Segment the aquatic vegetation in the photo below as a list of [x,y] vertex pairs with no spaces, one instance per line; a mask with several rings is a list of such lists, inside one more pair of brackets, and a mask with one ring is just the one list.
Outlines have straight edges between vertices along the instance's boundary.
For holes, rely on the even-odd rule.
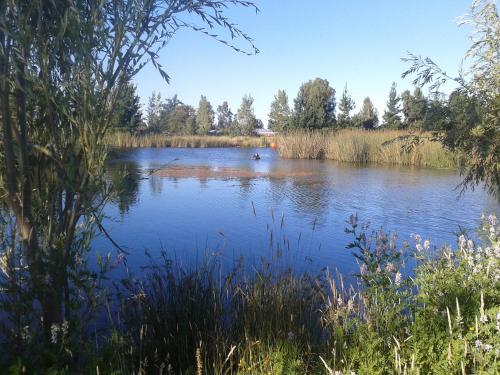
[[410,134],[406,131],[389,130],[371,131],[356,129],[346,129],[339,131],[299,131],[276,136],[276,140],[280,156],[284,158],[303,159],[326,159],[359,164],[366,164],[370,163],[404,165],[422,167],[455,169],[460,167],[463,163],[463,159],[458,155],[444,149],[440,143],[425,140],[412,147],[408,147],[409,141],[403,139]]
[[110,147],[125,148],[150,147],[165,147],[188,148],[204,148],[227,147],[245,147],[249,148],[258,147],[268,147],[272,142],[272,138],[268,137],[248,136],[200,136],[188,135],[184,136],[180,135],[168,135],[156,134],[134,135],[128,133],[118,132],[106,136],[106,142]]

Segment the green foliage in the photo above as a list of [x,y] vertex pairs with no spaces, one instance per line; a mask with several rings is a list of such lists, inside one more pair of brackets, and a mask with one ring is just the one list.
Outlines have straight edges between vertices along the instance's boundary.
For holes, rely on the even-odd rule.
[[221,130],[222,131],[227,131],[233,124],[233,118],[234,116],[229,106],[227,101],[224,101],[222,104],[217,107],[217,129]]
[[288,341],[278,343],[268,347],[262,342],[258,341],[249,343],[246,348],[238,365],[237,375],[261,375],[265,374],[274,375],[301,375],[307,373],[307,369],[303,362],[300,349],[293,343]]
[[291,112],[290,108],[288,104],[288,96],[284,90],[279,90],[277,94],[275,95],[274,100],[271,105],[270,114],[269,112],[268,128],[274,131],[279,132],[283,132],[287,130],[291,127]]
[[[20,371],[51,373],[90,373],[99,368],[100,373],[156,373],[162,369],[168,373],[245,374],[319,374],[351,374],[403,374],[452,373],[495,374],[498,368],[498,354],[500,317],[500,229],[497,217],[492,215],[484,219],[478,234],[480,244],[474,243],[464,235],[459,236],[457,250],[446,247],[435,249],[430,242],[415,235],[412,246],[397,247],[395,235],[387,236],[383,230],[371,231],[353,215],[346,231],[354,236],[349,246],[359,264],[360,272],[355,276],[358,282],[347,284],[340,275],[333,276],[326,270],[314,276],[284,270],[280,258],[282,238],[271,240],[274,257],[270,262],[263,261],[252,273],[246,273],[239,265],[222,277],[217,258],[212,258],[192,272],[185,271],[163,254],[163,262],[152,261],[143,278],[127,277],[118,288],[119,310],[110,316],[115,322],[109,335],[102,337],[95,349],[90,342],[80,338],[77,357],[71,327],[55,326],[54,343],[37,351],[38,355],[13,358],[7,365],[13,374]],[[408,259],[416,266],[413,277],[405,276]],[[24,341],[28,354],[34,349]]]
[[424,130],[429,131],[441,131],[446,128],[447,124],[449,121],[449,109],[444,101],[437,95],[433,98],[428,100],[428,105],[426,117],[424,125]]
[[146,110],[147,118],[147,126],[149,131],[155,132],[159,132],[161,127],[160,121],[161,103],[161,94],[154,91],[148,99],[148,105]]
[[250,95],[244,95],[240,107],[237,112],[236,119],[236,130],[239,135],[252,135],[257,127],[257,120],[254,114],[253,104],[254,98]]
[[355,101],[352,99],[347,90],[347,84],[346,82],[339,104],[339,108],[340,112],[338,116],[338,126],[341,128],[345,128],[353,126],[352,120],[350,116],[350,112],[355,108]]
[[[463,182],[463,187],[474,186],[484,182],[489,192],[500,198],[500,128],[499,124],[500,104],[500,22],[496,2],[492,1],[482,0],[472,2],[470,13],[463,18],[462,22],[472,26],[471,45],[465,56],[469,66],[468,70],[465,74],[461,72],[457,78],[451,77],[429,58],[424,59],[411,54],[404,61],[411,63],[411,67],[403,73],[403,77],[415,74],[414,84],[421,86],[429,85],[431,92],[438,92],[443,84],[450,81],[456,84],[458,89],[465,98],[466,117],[455,115],[464,111],[452,105],[451,111],[456,113],[450,117],[450,121],[444,132],[435,134],[435,139],[442,142],[446,147],[464,153],[469,160]],[[473,107],[480,106],[480,116],[474,119],[476,111]],[[459,98],[450,98],[450,106],[452,100],[458,102]]]
[[403,92],[401,97],[403,105],[402,111],[404,115],[405,119],[404,126],[406,128],[419,129],[423,129],[426,116],[427,112],[427,101],[419,87],[416,87],[414,91],[413,95],[407,90]]
[[[129,82],[150,60],[165,80],[169,79],[158,60],[158,53],[180,28],[191,28],[204,33],[236,49],[240,49],[199,26],[228,30],[232,38],[241,37],[256,51],[251,39],[225,16],[227,6],[255,7],[251,2],[235,0],[209,1],[154,1],[146,3],[137,0],[123,1],[21,0],[0,2],[0,212],[10,226],[10,240],[0,255],[6,259],[7,270],[0,275],[2,312],[6,314],[2,335],[11,345],[4,346],[8,355],[36,361],[57,358],[46,354],[44,348],[59,354],[62,370],[80,347],[80,337],[89,319],[96,310],[102,291],[100,283],[109,263],[110,256],[99,260],[90,272],[87,255],[91,238],[97,230],[102,230],[100,211],[112,195],[105,174],[105,162],[108,150],[104,137],[117,125],[117,113],[122,118],[119,123],[128,127],[138,122],[137,101]],[[53,349],[53,332],[66,326],[72,331],[71,340],[58,352]],[[152,127],[161,127],[161,112],[157,95],[148,110],[148,120]],[[23,341],[23,327],[31,332],[30,344]],[[119,107],[128,109],[119,114]],[[189,14],[189,21],[182,19]]]
[[383,122],[384,120],[383,126],[389,128],[396,129],[400,129],[402,126],[401,115],[400,117],[401,109],[400,104],[401,98],[397,94],[396,85],[393,81],[389,94],[389,98],[386,104],[387,107],[383,115]]
[[186,134],[191,135],[197,133],[196,113],[195,109],[191,106],[183,104],[177,104],[168,114],[166,124],[164,127],[165,131],[169,134]]
[[117,117],[115,128],[118,131],[123,131],[131,133],[136,133],[143,125],[142,113],[139,98],[136,94],[136,86],[129,81],[127,81],[123,86],[123,87],[118,94],[115,113]]
[[212,107],[210,103],[205,96],[202,95],[200,99],[199,105],[196,114],[196,129],[198,134],[208,134],[210,130],[214,127],[214,112]]
[[374,107],[369,97],[366,97],[363,102],[361,110],[353,121],[355,124],[355,126],[362,127],[365,129],[373,129],[377,127],[378,123],[378,115],[377,111]]
[[111,199],[113,202],[117,204],[119,210],[122,215],[128,212],[131,205],[137,201],[138,196],[139,182],[141,178],[140,168],[133,162],[121,163],[117,165],[113,164],[108,167],[106,173],[108,177],[111,181],[112,189],[114,193]]
[[306,129],[320,129],[334,126],[336,122],[335,115],[335,91],[326,79],[317,78],[302,84],[294,101],[294,115],[293,122],[295,128]]

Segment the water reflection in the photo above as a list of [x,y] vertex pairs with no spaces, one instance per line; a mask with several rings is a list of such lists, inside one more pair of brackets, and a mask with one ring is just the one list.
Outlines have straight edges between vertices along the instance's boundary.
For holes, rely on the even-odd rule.
[[114,193],[112,200],[117,206],[121,215],[123,215],[129,212],[131,206],[138,202],[138,197],[139,185],[142,175],[138,163],[131,161],[120,163],[113,163],[108,165],[107,171],[107,175],[111,183]]
[[[347,269],[353,261],[345,246],[351,239],[344,232],[345,222],[351,213],[358,213],[361,221],[370,220],[375,228],[382,226],[389,231],[397,231],[401,240],[408,239],[411,233],[418,233],[440,245],[441,241],[454,242],[454,234],[459,226],[469,229],[477,227],[482,212],[500,211],[498,203],[482,191],[468,192],[457,201],[458,192],[453,190],[461,179],[455,172],[391,167],[359,167],[331,162],[280,160],[273,151],[262,149],[138,149],[119,153],[110,160],[108,171],[110,178],[119,189],[113,205],[106,209],[109,217],[123,216],[120,223],[109,222],[109,226],[115,240],[132,251],[136,263],[140,266],[144,247],[153,252],[163,246],[189,263],[192,259],[199,259],[206,249],[224,249],[223,255],[230,263],[241,256],[258,258],[269,256],[269,236],[272,229],[275,235],[281,230],[279,221],[282,215],[286,224],[282,234],[291,244],[292,258],[300,265],[304,265],[304,259],[313,259],[319,269],[327,265]],[[244,177],[213,177],[209,175],[181,177],[163,177],[146,173],[153,168],[169,165],[174,160],[177,167],[184,166],[232,170],[245,169]],[[261,156],[261,161],[251,160],[251,155],[257,151]],[[97,240],[96,246],[107,246],[103,240]]]
[[163,178],[159,176],[153,175],[151,175],[148,177],[150,189],[152,195],[160,196],[162,192],[163,188]]

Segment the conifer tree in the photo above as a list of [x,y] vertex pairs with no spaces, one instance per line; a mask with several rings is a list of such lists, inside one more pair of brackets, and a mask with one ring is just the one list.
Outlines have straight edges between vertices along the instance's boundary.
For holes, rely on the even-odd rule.
[[414,91],[413,96],[407,89],[402,95],[403,109],[403,113],[405,117],[405,127],[419,128],[423,128],[427,112],[427,100],[419,87],[416,87]]
[[387,103],[387,107],[385,111],[383,116],[384,126],[388,128],[396,129],[400,128],[402,124],[401,121],[401,109],[400,104],[401,98],[397,94],[396,88],[396,84],[397,83],[393,82],[389,93],[389,97]]
[[202,95],[200,99],[199,106],[196,115],[196,122],[197,132],[200,134],[207,134],[213,128],[214,122],[214,112],[212,107],[210,103],[205,96]]
[[355,101],[352,99],[347,90],[347,84],[346,82],[339,104],[339,108],[340,112],[338,116],[338,126],[341,128],[345,128],[353,126],[351,117],[350,113],[355,107]]

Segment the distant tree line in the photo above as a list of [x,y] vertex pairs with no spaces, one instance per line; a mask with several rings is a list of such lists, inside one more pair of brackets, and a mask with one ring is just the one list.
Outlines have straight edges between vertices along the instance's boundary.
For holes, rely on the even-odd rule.
[[153,92],[148,100],[145,119],[141,110],[138,97],[135,93],[136,87],[130,82],[120,94],[120,102],[118,106],[115,125],[116,130],[130,132],[130,133],[145,132],[178,135],[206,135],[212,133],[234,135],[252,135],[256,129],[264,127],[262,121],[255,116],[253,106],[254,98],[250,95],[243,96],[241,104],[235,115],[226,100],[215,109],[206,97],[202,95],[197,108],[184,103],[175,95],[162,101],[160,93]]
[[435,94],[429,97],[425,96],[420,88],[416,87],[412,93],[408,90],[398,94],[395,82],[391,85],[385,111],[380,122],[378,113],[369,97],[365,98],[358,112],[354,112],[356,106],[345,85],[338,106],[338,110],[336,115],[336,106],[335,91],[326,79],[317,79],[303,83],[294,102],[294,110],[290,109],[286,92],[282,90],[278,91],[271,105],[269,116],[269,128],[278,132],[283,132],[294,129],[349,128],[382,129],[414,129],[430,131],[444,129],[451,124],[477,121],[480,111],[479,104],[459,91],[454,91],[447,97],[442,94]]
[[[360,110],[355,113],[356,105],[345,85],[337,107],[334,89],[326,79],[317,78],[301,84],[291,109],[287,93],[283,90],[278,90],[270,107],[268,128],[277,132],[285,132],[296,129],[318,129],[329,128],[333,129],[350,128],[379,129],[410,129],[430,131],[446,129],[450,124],[471,123],[479,119],[480,109],[478,104],[459,91],[452,92],[448,97],[440,93],[426,97],[420,88],[416,87],[412,92],[406,90],[399,94],[395,82],[390,88],[385,110],[380,120],[378,112],[368,96],[363,100]],[[231,135],[253,135],[256,129],[264,127],[262,121],[255,116],[253,106],[254,98],[250,95],[245,95],[237,112],[233,113],[227,101],[214,108],[208,99],[202,95],[197,108],[180,101],[176,95],[163,101],[159,93],[153,92],[148,100],[145,119],[142,113],[135,85],[129,82],[121,92],[116,119],[116,126],[118,130],[134,133],[140,131],[165,134],[188,135],[224,134]]]

